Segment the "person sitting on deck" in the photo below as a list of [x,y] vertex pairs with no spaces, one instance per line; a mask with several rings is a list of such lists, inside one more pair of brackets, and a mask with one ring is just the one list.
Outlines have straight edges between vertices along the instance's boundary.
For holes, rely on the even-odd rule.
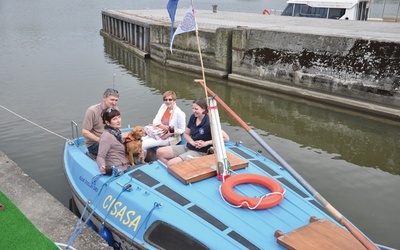
[[[192,111],[193,113],[190,118],[184,133],[184,137],[187,143],[186,145],[179,145],[162,147],[157,150],[156,154],[158,159],[169,167],[169,166],[194,158],[206,155],[208,150],[213,144],[210,124],[210,120],[208,114],[208,108],[207,101],[204,97],[196,100],[192,104]],[[222,131],[223,141],[229,141],[229,137],[226,132]]]
[[123,171],[127,171],[131,168],[125,155],[125,147],[121,132],[120,130],[121,126],[121,120],[120,111],[116,109],[112,108],[108,108],[102,112],[102,120],[104,125],[104,131],[100,137],[98,154],[96,160],[101,173],[103,174],[107,174],[107,169],[113,166],[118,168],[118,170]]
[[104,131],[104,127],[101,115],[103,111],[111,107],[116,108],[119,98],[119,94],[117,90],[112,88],[105,89],[103,96],[103,100],[101,103],[90,106],[87,110],[82,124],[82,134],[84,138],[86,146],[87,146],[89,155],[91,158],[95,159],[98,153],[99,142],[100,136]]
[[184,132],[186,123],[186,114],[177,106],[176,101],[177,97],[175,92],[168,90],[163,95],[163,100],[164,102],[159,109],[153,121],[153,123],[145,127],[147,131],[147,135],[142,138],[142,147],[145,159],[147,150],[154,147],[163,146],[174,145],[178,144],[181,140],[181,134]]

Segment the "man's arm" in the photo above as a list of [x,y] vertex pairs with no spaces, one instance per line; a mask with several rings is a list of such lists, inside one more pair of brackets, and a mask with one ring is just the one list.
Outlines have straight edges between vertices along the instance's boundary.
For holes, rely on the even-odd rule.
[[99,141],[100,138],[95,135],[88,130],[83,128],[82,129],[82,135],[86,138],[88,138],[96,142],[100,142]]

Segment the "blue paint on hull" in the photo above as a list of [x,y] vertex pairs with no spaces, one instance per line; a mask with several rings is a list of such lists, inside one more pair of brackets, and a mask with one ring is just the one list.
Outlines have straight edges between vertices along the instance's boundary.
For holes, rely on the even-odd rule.
[[[64,150],[64,168],[67,179],[71,187],[80,212],[86,206],[89,212],[94,209],[92,221],[100,228],[102,222],[113,234],[115,245],[129,248],[133,243],[137,248],[150,249],[158,249],[146,237],[146,232],[158,221],[174,227],[197,240],[209,249],[286,249],[278,244],[274,234],[276,230],[288,232],[308,224],[311,215],[320,219],[325,218],[337,224],[330,216],[325,213],[320,205],[290,174],[281,167],[265,157],[243,146],[229,142],[225,144],[227,151],[247,160],[249,164],[247,168],[235,171],[235,174],[250,173],[265,175],[279,182],[286,191],[284,200],[277,206],[263,210],[253,210],[232,207],[223,199],[220,193],[221,181],[214,177],[186,185],[168,173],[166,167],[158,161],[136,167],[134,170],[117,177],[99,175],[99,171],[95,162],[85,155],[86,149],[84,145],[71,145],[67,143]],[[259,197],[270,191],[262,187],[248,184],[235,187],[235,191],[248,197]]]

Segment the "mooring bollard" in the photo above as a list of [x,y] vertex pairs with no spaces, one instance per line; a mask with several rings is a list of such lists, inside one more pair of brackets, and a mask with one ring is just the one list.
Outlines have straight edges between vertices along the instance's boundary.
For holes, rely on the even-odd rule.
[[213,11],[213,13],[217,13],[217,9],[218,5],[212,5]]

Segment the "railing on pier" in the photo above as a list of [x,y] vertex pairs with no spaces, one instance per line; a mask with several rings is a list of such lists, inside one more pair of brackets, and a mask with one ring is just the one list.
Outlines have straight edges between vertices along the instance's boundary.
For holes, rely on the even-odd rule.
[[146,53],[150,53],[150,25],[141,22],[135,23],[135,20],[122,18],[120,17],[117,18],[112,15],[108,15],[108,13],[102,12],[102,30],[107,33],[124,41],[130,45],[135,47],[140,50]]

